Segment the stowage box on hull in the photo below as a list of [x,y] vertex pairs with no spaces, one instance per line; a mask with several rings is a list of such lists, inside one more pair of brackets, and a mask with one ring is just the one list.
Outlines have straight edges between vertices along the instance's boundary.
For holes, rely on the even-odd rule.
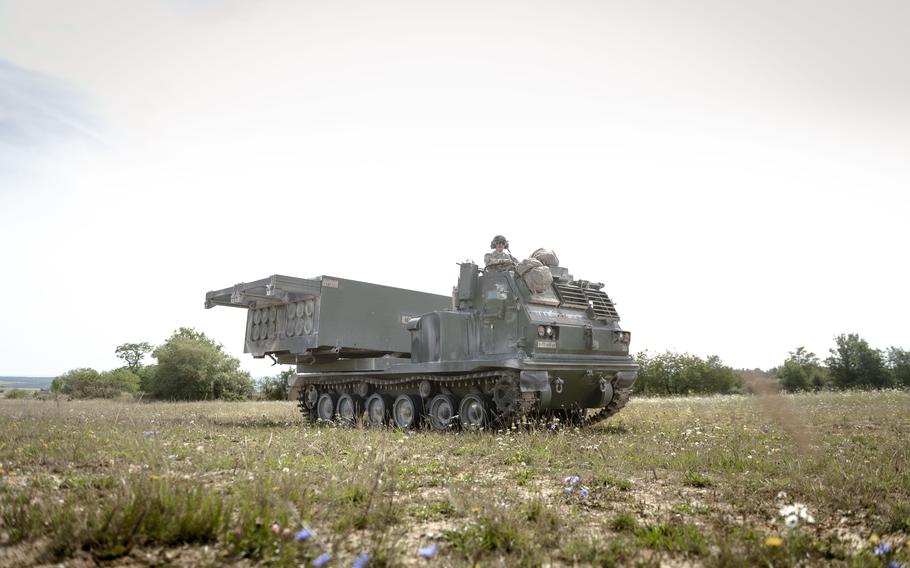
[[274,275],[267,278],[206,293],[206,308],[218,305],[248,308],[244,351],[259,358],[272,353],[282,362],[296,363],[299,356],[328,351],[338,357],[356,356],[361,357],[388,354],[409,355],[412,341],[407,326],[408,320],[425,313],[451,308],[451,297],[321,275],[311,279]]

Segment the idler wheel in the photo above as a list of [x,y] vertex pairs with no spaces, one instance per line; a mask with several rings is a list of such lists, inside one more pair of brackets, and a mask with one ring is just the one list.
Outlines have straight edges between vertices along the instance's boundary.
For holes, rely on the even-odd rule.
[[460,423],[463,429],[473,431],[485,429],[490,423],[491,417],[491,408],[489,400],[484,396],[476,394],[468,394],[462,400],[459,409],[459,417]]
[[302,400],[306,408],[311,410],[315,408],[318,402],[320,397],[316,386],[311,384],[306,387],[303,392]]
[[432,429],[439,431],[447,431],[458,425],[457,419],[458,405],[458,401],[455,396],[448,394],[439,394],[431,399],[428,408],[428,416]]
[[318,399],[316,411],[317,418],[321,420],[330,421],[334,419],[337,397],[334,393],[323,393]]
[[368,398],[365,403],[367,419],[369,425],[379,427],[388,424],[391,415],[391,411],[393,404],[391,397],[379,393],[375,393]]
[[363,410],[363,399],[356,394],[344,393],[338,398],[337,405],[337,413],[342,423],[353,425],[362,414]]
[[416,428],[419,424],[422,408],[422,404],[421,399],[417,396],[404,394],[397,397],[393,403],[392,412],[393,419],[396,426],[403,429],[411,429]]

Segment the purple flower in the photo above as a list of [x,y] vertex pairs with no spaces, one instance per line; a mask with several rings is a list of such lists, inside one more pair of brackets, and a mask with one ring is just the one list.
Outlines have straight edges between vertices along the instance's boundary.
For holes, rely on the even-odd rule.
[[436,555],[437,549],[436,543],[418,549],[418,555],[424,558],[429,559],[433,558]]
[[892,545],[889,543],[884,543],[876,548],[874,552],[875,555],[879,556],[887,554],[892,551]]
[[901,564],[894,560],[893,560],[888,563],[888,568],[905,568],[905,564]]
[[589,488],[585,486],[583,486],[580,491],[580,495],[584,498],[588,497],[590,492]]
[[312,561],[312,565],[317,568],[324,566],[331,558],[330,554],[326,552],[322,554],[318,557]]
[[574,489],[572,486],[568,486],[566,487],[565,488],[566,492],[571,493],[575,490]]
[[369,563],[369,553],[361,553],[354,561],[351,568],[365,568]]
[[303,529],[295,533],[295,540],[299,541],[303,541],[308,539],[312,536],[312,532],[308,529]]
[[157,435],[160,433],[157,431],[144,431],[143,434],[145,436],[152,436]]
[[576,475],[572,477],[571,478],[570,480],[573,485],[577,484],[580,480],[580,476]]

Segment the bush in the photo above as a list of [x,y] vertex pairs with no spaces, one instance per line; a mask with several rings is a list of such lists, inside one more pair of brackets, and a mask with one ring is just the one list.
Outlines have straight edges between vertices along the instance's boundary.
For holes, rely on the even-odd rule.
[[270,377],[265,377],[259,381],[259,398],[263,400],[288,400],[288,378],[295,374],[295,369],[286,369],[277,375]]
[[20,399],[28,397],[30,393],[26,390],[20,389],[12,389],[5,393],[5,398],[10,399]]
[[161,399],[180,400],[240,400],[250,398],[253,393],[253,383],[248,373],[239,369],[240,361],[224,353],[222,347],[204,334],[189,328],[180,328],[162,345],[155,349],[153,356],[158,359],[158,366],[144,370],[143,387],[150,396]]
[[52,381],[51,390],[55,392],[76,398],[114,398],[124,393],[134,393],[139,390],[140,380],[136,374],[125,368],[100,373],[91,368],[80,368],[71,370],[56,378]]

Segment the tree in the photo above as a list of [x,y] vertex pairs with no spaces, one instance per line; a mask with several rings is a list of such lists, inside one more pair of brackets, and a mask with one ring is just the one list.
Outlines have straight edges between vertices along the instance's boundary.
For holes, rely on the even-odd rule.
[[775,373],[784,389],[791,392],[818,390],[824,387],[828,382],[827,370],[821,365],[816,355],[801,346],[790,352],[782,367],[778,368]]
[[253,394],[253,383],[248,373],[241,370],[239,360],[223,352],[223,347],[202,333],[190,328],[180,328],[163,344],[154,350],[153,355],[159,362],[153,374],[144,379],[148,394],[156,398],[176,400],[200,400],[211,399],[238,400],[248,398]]
[[836,348],[829,350],[831,354],[826,360],[834,384],[840,388],[882,388],[891,386],[891,377],[885,365],[880,351],[869,346],[867,342],[856,334],[842,335],[835,337]]
[[116,347],[115,354],[126,363],[128,369],[135,371],[142,367],[142,361],[144,357],[152,351],[152,346],[145,341],[140,343],[124,343]]
[[260,380],[259,385],[259,389],[260,397],[265,400],[288,400],[288,379],[295,374],[295,368],[289,368],[272,377],[266,377]]
[[906,388],[910,388],[910,351],[905,350],[897,347],[890,347],[887,353],[887,365],[891,375],[894,385]]

